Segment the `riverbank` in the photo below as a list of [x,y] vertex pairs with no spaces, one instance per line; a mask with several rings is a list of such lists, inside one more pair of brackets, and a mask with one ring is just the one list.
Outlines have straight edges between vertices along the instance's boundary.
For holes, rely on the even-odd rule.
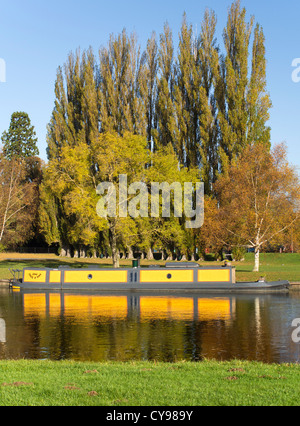
[[[246,253],[244,261],[238,262],[232,262],[232,265],[236,267],[236,273],[237,281],[246,282],[257,281],[261,276],[265,277],[267,281],[272,281],[287,280],[293,283],[300,283],[300,253],[262,253],[261,257],[260,272],[253,272],[254,258],[253,253]],[[111,267],[111,262],[107,259],[102,259],[80,258],[74,259],[59,257],[53,254],[46,254],[44,255],[38,254],[0,253],[0,281],[11,279],[11,274],[9,269],[22,269],[25,267],[45,267],[56,268],[60,266],[73,266],[79,268],[94,265],[105,267]],[[140,266],[148,266],[156,264],[163,266],[165,261],[153,261],[143,260]],[[206,266],[220,265],[220,262],[204,261],[198,264]],[[131,266],[132,260],[123,260],[122,258],[120,263],[122,267]]]
[[87,363],[68,361],[53,362],[49,361],[21,361],[0,361],[0,406],[7,406],[148,406],[266,406],[277,405],[284,406],[299,405],[300,390],[299,386],[300,374],[300,364],[291,364],[271,365],[255,362],[241,361],[221,362],[205,360],[199,363],[181,362],[172,364],[151,362],[107,363]]

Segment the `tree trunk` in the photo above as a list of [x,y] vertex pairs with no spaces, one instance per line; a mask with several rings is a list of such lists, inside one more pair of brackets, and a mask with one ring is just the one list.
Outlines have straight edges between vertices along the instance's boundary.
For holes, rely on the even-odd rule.
[[151,247],[149,247],[147,254],[147,258],[148,260],[152,260],[154,259],[153,252]]
[[70,258],[71,256],[71,251],[69,246],[64,246],[61,248],[61,252],[60,257],[66,257]]
[[119,250],[117,247],[117,243],[116,226],[115,221],[113,218],[110,222],[109,233],[109,237],[110,245],[112,253],[113,267],[115,268],[119,268],[120,266],[120,255]]
[[163,260],[168,261],[172,260],[172,255],[164,249],[163,252]]
[[61,248],[60,257],[66,257],[67,253],[66,249],[63,247]]
[[127,253],[126,258],[131,260],[132,259],[134,258],[133,254],[133,250],[132,250],[131,246],[127,246]]
[[260,260],[259,262],[260,249],[259,247],[255,247],[255,260],[253,272],[259,272]]
[[80,251],[80,258],[87,258],[87,252],[86,247],[81,247],[79,253]]

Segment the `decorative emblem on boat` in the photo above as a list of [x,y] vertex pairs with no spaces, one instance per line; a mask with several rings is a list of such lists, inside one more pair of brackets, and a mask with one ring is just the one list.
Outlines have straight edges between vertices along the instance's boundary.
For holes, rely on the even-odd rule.
[[38,280],[41,276],[41,273],[29,273],[29,277],[34,280]]

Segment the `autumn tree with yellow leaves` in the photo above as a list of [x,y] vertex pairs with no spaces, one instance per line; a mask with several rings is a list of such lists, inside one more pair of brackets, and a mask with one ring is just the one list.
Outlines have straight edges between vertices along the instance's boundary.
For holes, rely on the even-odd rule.
[[216,184],[216,189],[220,205],[218,214],[219,230],[219,237],[225,244],[233,246],[244,246],[253,248],[255,252],[255,260],[254,271],[259,271],[259,255],[262,249],[266,247],[268,243],[279,241],[284,233],[300,222],[300,186],[298,174],[288,162],[285,144],[278,145],[270,152],[264,143],[257,143],[248,146],[240,157],[231,164],[227,174],[220,177]]

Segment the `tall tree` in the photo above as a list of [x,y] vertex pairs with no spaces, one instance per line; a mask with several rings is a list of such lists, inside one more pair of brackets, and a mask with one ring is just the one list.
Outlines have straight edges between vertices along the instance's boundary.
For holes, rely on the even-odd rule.
[[247,99],[248,122],[247,137],[248,142],[254,142],[261,141],[270,147],[270,127],[266,124],[269,119],[269,112],[272,105],[267,89],[266,74],[265,39],[262,27],[258,24],[257,24],[254,31],[254,38],[252,50],[252,66]]
[[218,86],[214,91],[214,78],[215,70],[218,66],[219,60],[219,47],[215,36],[217,20],[215,13],[206,9],[201,27],[201,31],[197,43],[197,64],[201,73],[201,79],[199,91],[200,103],[200,141],[199,150],[201,170],[202,170],[201,176],[205,186],[205,194],[211,194],[213,189],[213,185],[217,177],[219,169],[218,149],[219,145],[219,129],[217,116],[218,110],[217,106],[215,90],[218,91]]
[[217,74],[215,78],[216,86],[216,96],[218,108],[218,120],[220,131],[220,141],[219,154],[221,171],[226,172],[229,163],[244,150],[247,145],[255,141],[264,141],[270,148],[270,132],[267,126],[268,114],[271,104],[266,88],[264,35],[261,28],[256,26],[252,51],[252,63],[249,71],[250,38],[253,32],[254,16],[247,23],[246,18],[246,8],[241,8],[240,0],[236,0],[230,7],[227,23],[223,36],[225,48],[225,56],[221,56]]
[[140,48],[137,43],[136,35],[128,36],[125,30],[121,34],[116,37],[111,34],[108,46],[100,50],[100,95],[101,105],[100,114],[101,132],[116,132],[121,135],[126,131],[137,134],[146,135],[146,101],[147,97],[146,90],[142,76],[145,71],[144,58],[140,52]]
[[23,112],[16,112],[12,114],[9,129],[3,133],[2,137],[3,147],[3,152],[6,157],[10,159],[18,157],[19,158],[26,158],[40,155],[37,146],[37,142],[36,133],[32,125],[29,117],[27,113]]
[[[155,146],[165,146],[171,143],[174,147],[174,131],[176,131],[176,124],[174,116],[173,103],[173,92],[174,70],[174,54],[173,37],[172,32],[167,22],[164,27],[164,31],[160,36],[160,42],[158,56],[158,79],[157,88],[158,94],[156,104],[156,117],[157,123],[155,131],[153,133]],[[177,153],[180,159],[181,153]]]
[[[108,193],[107,197],[111,197],[111,202],[108,198],[108,205],[105,209],[101,198],[102,213],[107,210],[106,224],[109,234],[109,240],[114,266],[118,268],[120,257],[120,246],[126,247],[129,245],[134,245],[138,238],[133,215],[129,212],[128,203],[133,197],[127,192],[130,185],[137,182],[145,186],[145,169],[146,165],[149,161],[149,153],[147,149],[147,141],[144,137],[125,132],[123,137],[116,134],[106,133],[100,134],[98,140],[92,147],[92,154],[97,170],[95,178],[99,184],[109,185],[108,189]],[[126,176],[125,189],[123,196],[120,193],[120,175]],[[148,196],[143,199],[148,203]],[[104,196],[104,191],[98,194]],[[139,209],[143,209],[142,204]],[[109,191],[112,190],[112,195]]]
[[[93,250],[97,246],[99,234],[105,227],[104,220],[98,217],[96,211],[96,205],[97,201],[95,181],[91,172],[92,168],[91,153],[89,147],[84,143],[79,143],[73,147],[64,146],[61,150],[60,157],[52,159],[49,163],[44,175],[44,180],[41,193],[42,204],[40,225],[43,233],[47,241],[56,242],[59,237],[62,248],[67,252],[69,250],[67,246],[71,245],[75,251],[82,250],[84,253],[87,247]],[[54,203],[53,194],[55,194],[56,199],[56,203]]]
[[154,152],[156,147],[155,146],[153,136],[153,131],[156,126],[156,114],[155,105],[157,97],[157,81],[158,59],[158,48],[155,34],[154,32],[149,40],[148,39],[145,55],[146,70],[145,75],[147,87],[147,107],[146,111],[147,117],[147,138],[150,150]]
[[[93,51],[90,49],[81,55],[80,51],[70,54],[64,68],[58,68],[55,90],[56,97],[55,104],[47,134],[49,163],[45,171],[45,175],[42,187],[41,206],[41,229],[46,239],[54,242],[58,239],[65,252],[70,253],[70,245],[77,248],[83,244],[87,244],[88,239],[84,236],[89,234],[91,227],[91,217],[88,207],[84,211],[84,204],[87,200],[87,194],[95,193],[95,184],[93,180],[93,170],[94,166],[91,162],[87,162],[89,157],[89,147],[99,135],[99,99],[98,92],[99,80]],[[80,213],[81,204],[83,215],[79,218],[75,212],[76,207]],[[76,187],[78,194],[77,208],[73,202],[76,196]],[[96,237],[94,233],[90,241],[91,246],[94,242]],[[56,218],[52,217],[55,212]]]
[[222,168],[226,168],[226,163],[231,161],[246,147],[246,140],[248,116],[246,102],[248,79],[248,62],[250,38],[253,25],[253,17],[248,24],[245,19],[246,12],[245,8],[241,10],[240,5],[240,0],[232,4],[229,12],[227,24],[223,35],[226,53],[223,66],[225,71],[224,93],[225,101],[220,107],[219,121],[222,134],[220,148],[220,153]]
[[[165,186],[166,190],[165,195],[163,188],[159,200],[159,212],[153,215],[147,220],[142,222],[142,225],[150,230],[148,239],[152,248],[162,249],[169,255],[174,254],[174,252],[186,255],[190,254],[193,255],[195,251],[195,241],[188,241],[189,237],[194,234],[194,230],[186,228],[186,222],[191,219],[186,216],[186,210],[184,204],[184,184],[190,182],[195,183],[200,181],[200,176],[198,168],[178,167],[178,159],[171,143],[166,146],[162,146],[151,155],[151,166],[147,171],[147,180],[151,189],[151,183],[156,182],[161,184],[161,187]],[[163,214],[164,204],[168,199],[170,203],[170,209],[167,216]],[[152,194],[153,200],[156,196]],[[178,195],[181,194],[182,199]]]
[[199,76],[199,67],[197,67],[197,49],[193,34],[192,26],[188,26],[185,14],[184,16],[179,41],[179,50],[175,69],[173,98],[174,100],[174,115],[176,118],[174,125],[174,148],[178,155],[180,163],[188,167],[194,167],[199,165],[199,146],[200,142],[199,133],[200,103],[199,99],[201,80],[201,76]]

